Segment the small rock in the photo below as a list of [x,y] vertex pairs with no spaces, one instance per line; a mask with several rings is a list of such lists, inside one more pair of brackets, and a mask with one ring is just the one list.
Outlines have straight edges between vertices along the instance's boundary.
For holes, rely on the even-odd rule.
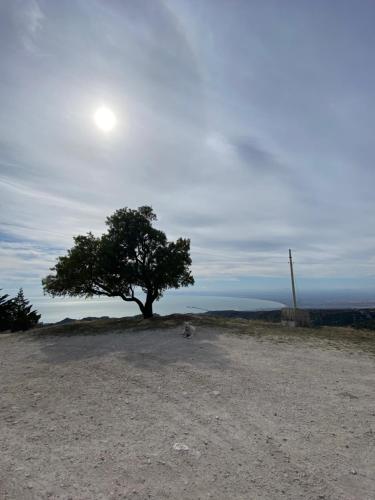
[[350,471],[352,473],[350,474],[357,475],[357,471],[353,469]]
[[190,448],[186,445],[182,443],[176,443],[173,445],[173,449],[177,451],[188,451],[189,449]]
[[220,395],[220,391],[215,391],[217,390],[213,391],[213,395],[215,396],[219,396]]

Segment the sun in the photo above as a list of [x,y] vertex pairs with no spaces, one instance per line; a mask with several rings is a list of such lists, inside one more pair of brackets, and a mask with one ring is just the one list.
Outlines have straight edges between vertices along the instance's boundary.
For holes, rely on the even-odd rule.
[[117,123],[116,115],[114,113],[111,109],[105,106],[100,106],[102,107],[97,108],[94,114],[94,121],[97,127],[102,131],[106,133],[112,131],[115,127]]

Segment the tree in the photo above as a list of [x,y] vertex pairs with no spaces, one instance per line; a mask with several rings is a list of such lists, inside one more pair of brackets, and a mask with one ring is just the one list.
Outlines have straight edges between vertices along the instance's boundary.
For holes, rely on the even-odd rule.
[[[75,245],[68,252],[66,256],[59,257],[56,265],[51,270],[56,272],[42,280],[44,292],[56,296],[79,296],[88,297],[97,296],[120,297],[127,302],[135,302],[139,307],[145,319],[153,316],[153,302],[161,298],[165,290],[193,285],[194,281],[189,268],[191,264],[190,251],[190,240],[180,238],[175,242],[169,242],[164,232],[153,227],[152,223],[157,219],[151,207],[144,206],[134,210],[127,208],[120,209],[105,220],[109,231],[100,237],[96,237],[90,232],[86,235],[81,235],[74,238]],[[144,302],[135,295],[137,288],[142,290],[145,295]]]
[[10,329],[13,315],[14,303],[13,299],[8,299],[9,295],[5,294],[5,295],[0,296],[0,331],[4,331]]
[[21,287],[17,295],[13,300],[13,307],[11,327],[11,331],[13,332],[21,330],[24,331],[29,329],[33,327],[39,322],[40,316],[36,311],[32,311],[32,305],[29,305],[29,301],[24,297],[23,289]]

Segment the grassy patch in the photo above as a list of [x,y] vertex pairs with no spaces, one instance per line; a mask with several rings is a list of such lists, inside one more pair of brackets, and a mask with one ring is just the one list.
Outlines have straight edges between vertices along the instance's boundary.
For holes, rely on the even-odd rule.
[[332,327],[292,328],[283,326],[279,324],[275,324],[250,320],[246,323],[236,325],[236,333],[254,336],[261,339],[263,338],[280,343],[302,343],[327,348],[351,350],[361,350],[375,355],[375,332],[367,330],[360,330],[356,328],[348,327]]

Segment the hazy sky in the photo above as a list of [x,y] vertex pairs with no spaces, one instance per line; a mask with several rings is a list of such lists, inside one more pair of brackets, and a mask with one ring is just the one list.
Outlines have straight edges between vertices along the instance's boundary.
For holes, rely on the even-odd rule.
[[[40,281],[59,254],[72,245],[72,235],[92,230],[99,235],[104,229],[104,218],[116,209],[151,204],[158,215],[160,226],[170,238],[191,237],[194,273],[199,287],[232,285],[239,278],[260,284],[260,277],[288,277],[287,250],[293,247],[298,275],[323,284],[342,278],[356,286],[375,282],[375,138],[375,1],[360,0],[139,0],[0,0],[0,288],[10,291],[22,285],[31,293],[41,293]],[[101,104],[112,108],[119,123],[111,133],[103,133],[94,125],[93,114]]]

